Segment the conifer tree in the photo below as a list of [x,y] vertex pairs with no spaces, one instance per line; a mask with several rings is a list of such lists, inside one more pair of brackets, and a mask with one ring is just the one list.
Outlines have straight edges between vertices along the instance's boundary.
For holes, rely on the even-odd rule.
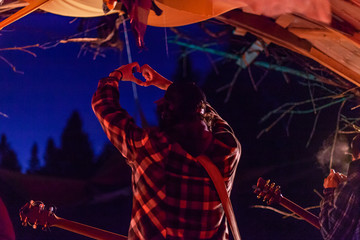
[[0,167],[10,170],[17,171],[21,171],[21,167],[18,161],[16,153],[12,150],[8,142],[7,143],[7,138],[5,134],[3,134],[1,135],[0,146]]
[[94,154],[87,134],[83,131],[82,126],[82,121],[78,112],[74,111],[70,117],[65,127],[61,137],[61,155],[62,159],[61,161],[66,170],[69,177],[82,178],[89,177],[93,170],[93,162]]
[[54,139],[50,137],[47,141],[44,157],[44,166],[40,172],[46,175],[59,176],[64,176],[65,174],[65,169],[61,161],[62,160],[61,156],[61,152],[59,148],[57,147],[56,146]]
[[38,146],[36,142],[35,142],[32,147],[31,150],[31,155],[29,163],[29,167],[27,171],[27,173],[37,173],[40,169],[40,161],[38,155]]

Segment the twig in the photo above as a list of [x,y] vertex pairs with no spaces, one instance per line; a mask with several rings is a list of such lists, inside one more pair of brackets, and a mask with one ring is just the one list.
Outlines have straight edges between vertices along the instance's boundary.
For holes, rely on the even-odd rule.
[[286,83],[289,84],[290,83],[290,79],[288,75],[289,74],[287,74],[284,72],[282,72],[282,74],[284,78]]
[[294,105],[292,106],[287,110],[280,115],[281,116],[277,118],[270,126],[263,130],[257,135],[257,139],[260,138],[263,133],[270,131],[270,129],[278,123],[287,113],[291,112],[291,110],[297,105]]
[[[305,104],[310,103],[313,101],[320,101],[330,99],[334,99],[339,98],[340,95],[342,97],[342,98],[324,105],[320,106],[315,109],[320,110],[322,109],[343,101],[352,97],[352,96],[343,97],[342,94],[338,95],[335,95],[327,96],[316,98],[312,100],[306,100],[299,102],[291,102],[285,103],[277,108],[271,111],[263,117],[260,121],[260,123],[264,122],[265,121],[272,115],[276,113],[282,111],[280,110],[290,105],[300,106]],[[313,112],[313,108],[312,110],[294,111],[292,112],[298,114],[303,114]]]
[[219,71],[217,65],[216,67],[215,61],[214,61],[209,53],[204,54],[206,55],[210,62],[212,67],[213,68],[215,73],[218,77],[219,74]]
[[330,158],[329,169],[332,169],[333,158],[335,149],[335,146],[337,138],[339,127],[341,112],[342,109],[346,101],[345,99],[340,106],[338,113],[337,119],[337,123],[335,133],[333,142],[331,152]]
[[291,112],[286,126],[286,131],[288,138],[290,136],[290,132],[289,128],[291,121],[293,117],[293,115]]
[[318,191],[319,190],[313,189],[313,190],[321,199],[325,199],[324,198]]
[[286,212],[270,206],[258,205],[254,205],[250,207],[253,208],[257,208],[270,210],[280,214],[284,216],[293,217],[300,220],[301,218],[297,216],[295,216],[291,213]]
[[88,42],[99,42],[103,39],[95,38],[71,38],[69,39],[61,40],[58,42],[62,43],[66,44],[64,43],[75,42],[83,42],[81,43]]
[[308,88],[311,101],[314,111],[315,115],[316,113],[316,108],[313,95],[312,90],[310,85],[310,81],[308,81]]
[[[293,214],[289,214],[288,216],[283,216],[283,218],[293,217],[297,219],[304,220],[303,218],[297,217],[299,216],[294,213],[291,213]],[[320,206],[318,205],[314,206],[312,206],[304,208],[306,210],[318,209]]]
[[[317,110],[321,110],[327,108],[340,102],[346,101],[347,100],[353,97],[351,96],[347,96],[349,97],[344,97],[333,101],[323,105],[316,108]],[[305,114],[312,113],[313,111],[313,109],[309,109],[307,110],[300,110],[292,111],[292,113],[299,114]]]
[[310,134],[309,138],[306,145],[306,148],[310,147],[309,146],[315,131],[317,124],[321,111],[321,109],[316,115],[313,125],[312,130]]
[[265,79],[269,72],[269,69],[266,69],[266,70],[262,76],[261,77],[256,84],[257,89],[263,81]]
[[242,67],[239,66],[235,74],[234,75],[232,80],[229,86],[228,92],[226,97],[224,101],[225,103],[229,101],[232,90],[240,73],[242,71]]
[[339,134],[359,134],[359,131],[340,131],[342,130],[338,131]]
[[247,68],[250,79],[253,87],[255,91],[259,90],[257,88],[257,84],[255,82],[254,78],[253,78],[251,69],[251,65],[250,64]]
[[[305,220],[301,217],[300,217],[294,213],[291,213],[279,210],[279,209],[270,206],[258,205],[254,205],[250,207],[253,208],[265,209],[270,210],[280,214],[284,216],[282,217],[285,218],[292,217],[298,220]],[[306,210],[315,209],[320,207],[318,206],[310,206],[312,207],[303,208]]]
[[36,54],[29,50],[26,49],[33,48],[40,48],[42,47],[38,44],[33,44],[35,45],[31,45],[20,47],[16,47],[4,48],[0,49],[0,51],[12,51],[17,50],[25,52],[35,57],[37,56]]
[[5,63],[9,65],[14,72],[17,73],[24,74],[24,72],[16,70],[16,67],[5,58],[4,57],[0,55],[0,59],[2,59]]

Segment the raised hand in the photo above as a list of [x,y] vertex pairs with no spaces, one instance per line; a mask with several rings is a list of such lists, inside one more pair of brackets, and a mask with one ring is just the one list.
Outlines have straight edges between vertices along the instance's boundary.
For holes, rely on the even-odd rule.
[[141,85],[146,87],[152,85],[157,87],[163,90],[165,90],[173,83],[158,73],[147,64],[146,64],[141,67],[140,71],[145,79],[146,81]]
[[346,175],[336,172],[332,169],[331,168],[330,173],[327,178],[324,179],[324,185],[323,183],[324,188],[336,188],[340,183],[345,181],[347,179]]
[[133,63],[128,64],[120,67],[109,74],[110,77],[114,77],[120,81],[130,81],[135,83],[141,86],[143,86],[145,82],[142,81],[134,76],[133,72],[140,72],[140,67],[138,63],[137,62],[133,62]]

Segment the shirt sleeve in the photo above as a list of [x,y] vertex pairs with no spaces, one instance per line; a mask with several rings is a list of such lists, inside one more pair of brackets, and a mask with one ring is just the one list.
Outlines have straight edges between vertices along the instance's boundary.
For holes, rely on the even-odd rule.
[[229,124],[223,119],[220,116],[208,103],[206,109],[206,114],[211,114],[211,122],[210,126],[214,137],[221,142],[221,144],[229,151],[224,159],[222,155],[222,164],[214,162],[222,172],[227,190],[229,194],[231,192],[232,184],[234,180],[235,173],[241,154],[241,145],[235,135],[233,130]]
[[347,239],[351,239],[354,232],[357,224],[359,220],[359,196],[356,192],[358,188],[353,185],[349,180],[344,183],[339,185],[336,189],[325,189],[324,194],[324,199],[321,201],[320,206],[321,211],[319,217],[320,224],[321,228],[320,230],[324,240]]
[[235,148],[239,151],[239,155],[241,151],[241,146],[235,135],[233,130],[229,124],[223,119],[220,116],[216,111],[211,105],[207,103],[206,108],[206,114],[210,114],[211,116],[211,130],[214,136],[221,141],[225,143],[231,147]]
[[92,98],[92,108],[104,131],[108,138],[112,143],[122,154],[130,162],[135,159],[136,148],[142,145],[148,139],[146,131],[136,125],[134,119],[128,114],[126,110],[121,107],[119,101],[119,82],[109,76],[108,78],[104,78],[99,81],[98,87]]

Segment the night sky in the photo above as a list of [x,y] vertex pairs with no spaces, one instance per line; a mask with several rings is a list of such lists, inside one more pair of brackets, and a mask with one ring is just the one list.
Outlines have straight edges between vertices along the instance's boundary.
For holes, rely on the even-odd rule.
[[[121,65],[129,63],[126,51],[104,50],[105,56],[98,56],[94,61],[92,52],[81,52],[81,44],[77,43],[60,44],[55,47],[47,49],[31,48],[37,57],[22,51],[3,51],[4,48],[37,44],[54,43],[69,36],[76,34],[79,21],[73,18],[57,16],[49,13],[38,14],[34,12],[0,31],[0,135],[5,133],[11,146],[25,170],[27,166],[32,146],[36,142],[39,147],[39,157],[42,161],[48,137],[53,138],[59,148],[61,134],[72,112],[77,109],[83,122],[83,130],[89,135],[95,154],[99,154],[104,144],[108,141],[91,108],[91,99],[99,80]],[[258,233],[259,239],[316,239],[321,239],[318,231],[297,220],[280,219],[278,215],[273,219],[261,209],[250,209],[249,205],[262,204],[252,193],[252,186],[259,176],[271,177],[284,187],[284,194],[304,206],[318,204],[320,198],[311,191],[315,189],[321,190],[323,178],[326,174],[318,165],[315,158],[323,141],[334,132],[338,106],[322,112],[312,141],[309,148],[304,147],[310,135],[315,118],[314,114],[294,116],[292,120],[281,121],[258,140],[256,136],[260,130],[269,126],[272,121],[260,124],[259,120],[270,111],[288,101],[294,101],[296,97],[303,100],[308,98],[308,89],[295,84],[294,76],[290,76],[290,84],[286,83],[281,73],[269,74],[256,92],[252,87],[248,71],[242,71],[229,103],[224,103],[226,92],[219,93],[215,90],[231,81],[237,68],[234,60],[221,62],[223,74],[219,76],[212,75],[203,86],[208,95],[209,100],[225,120],[229,121],[241,143],[243,148],[236,185],[232,198],[243,202],[232,201],[245,237]],[[142,65],[147,63],[164,76],[170,79],[174,76],[182,51],[181,47],[165,41],[175,35],[169,28],[148,27],[145,37],[147,51],[137,48],[131,31],[128,32],[132,59]],[[155,102],[164,92],[154,87],[137,87],[138,95],[143,110],[150,125],[156,125]],[[200,85],[204,83],[204,79],[212,69],[209,56],[201,52],[192,52],[190,55],[194,72]],[[120,102],[139,123],[139,114],[135,106],[131,82],[120,83]],[[194,26],[187,26],[182,29],[190,29],[192,38],[201,33],[197,30],[191,31]],[[20,73],[14,72],[11,68],[1,57],[13,64]],[[120,26],[120,37],[124,40],[123,26]],[[259,80],[263,72],[254,75],[255,80]],[[273,238],[269,237],[277,234],[284,237]],[[215,62],[221,58],[212,56]],[[317,238],[307,238],[306,234]],[[275,228],[269,223],[278,224]],[[127,23],[128,31],[131,26]]]
[[[16,153],[21,164],[26,168],[30,155],[31,148],[36,141],[39,147],[39,157],[42,161],[48,137],[52,137],[59,147],[61,134],[71,113],[75,110],[79,111],[83,123],[84,131],[88,134],[96,154],[100,152],[107,139],[92,111],[90,103],[99,79],[108,75],[111,71],[124,64],[128,64],[128,58],[125,47],[123,52],[111,50],[104,51],[105,57],[99,56],[94,60],[94,55],[89,52],[85,53],[80,51],[82,45],[78,43],[69,43],[46,49],[33,48],[28,49],[37,55],[36,57],[22,51],[1,51],[0,55],[16,67],[16,70],[24,73],[15,73],[5,61],[0,61],[0,87],[1,91],[0,100],[0,134],[5,133],[11,146]],[[73,22],[74,18],[58,16],[49,13],[39,14],[33,13],[7,27],[1,32],[0,43],[0,49],[18,46],[24,46],[49,43],[51,45],[62,39],[77,33],[78,20]],[[127,22],[132,61],[138,61],[140,65],[147,63],[167,78],[171,78],[175,71],[179,55],[180,49],[173,44],[166,44],[166,39],[173,33],[167,29],[163,28],[148,27],[145,37],[147,50],[141,50],[135,46],[135,41],[131,32],[129,23]],[[139,98],[143,109],[150,124],[156,124],[155,109],[154,101],[162,96],[163,92],[153,87],[144,88],[138,87]],[[121,102],[131,115],[138,118],[134,103],[131,83],[128,82],[120,85]],[[210,64],[203,53],[201,65],[194,66],[194,71],[205,72]],[[121,39],[125,39],[122,25],[120,31]]]

